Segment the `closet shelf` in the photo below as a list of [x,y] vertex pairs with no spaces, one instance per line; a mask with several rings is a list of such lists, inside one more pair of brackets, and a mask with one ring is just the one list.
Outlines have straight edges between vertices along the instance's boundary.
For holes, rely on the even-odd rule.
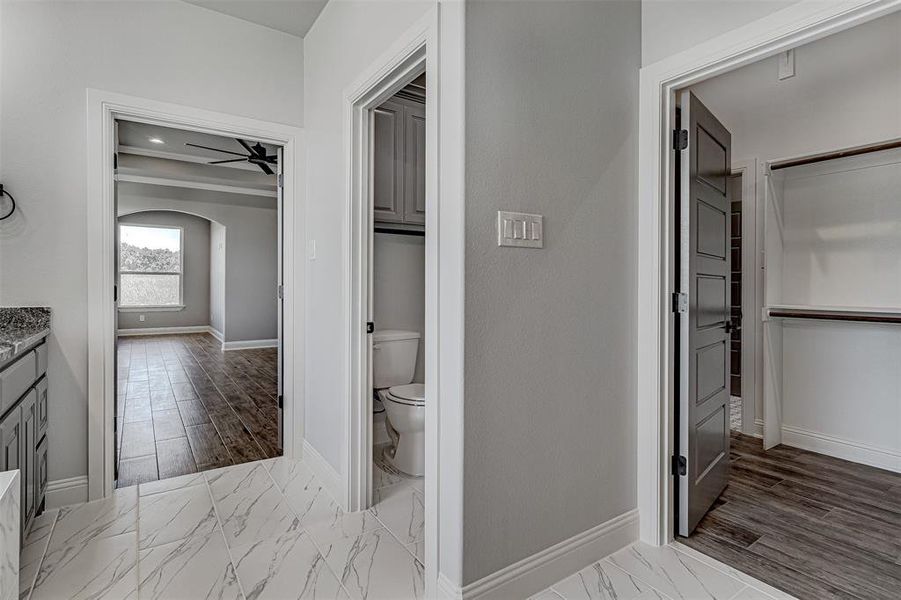
[[852,307],[805,305],[769,305],[764,308],[765,319],[792,319],[859,322],[870,323],[880,323],[901,324],[901,308],[885,307]]

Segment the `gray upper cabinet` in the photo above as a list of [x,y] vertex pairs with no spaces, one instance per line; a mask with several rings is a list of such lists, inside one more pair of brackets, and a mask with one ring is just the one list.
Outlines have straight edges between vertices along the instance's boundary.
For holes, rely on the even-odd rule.
[[425,106],[417,103],[407,106],[405,112],[405,157],[404,222],[425,225],[425,152],[426,129],[425,122]]
[[404,216],[403,198],[404,176],[404,105],[389,100],[373,111],[373,204],[375,221],[398,223],[403,222]]
[[374,220],[378,223],[412,225],[418,230],[425,222],[425,104],[407,98],[395,97],[374,110],[373,149],[373,172]]

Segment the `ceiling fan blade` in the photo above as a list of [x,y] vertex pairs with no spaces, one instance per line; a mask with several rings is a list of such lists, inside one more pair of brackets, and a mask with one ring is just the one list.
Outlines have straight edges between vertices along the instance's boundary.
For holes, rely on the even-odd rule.
[[243,157],[246,158],[246,155],[239,153],[221,149],[204,146],[191,143],[185,143],[186,146],[194,147],[199,148],[210,150],[222,153],[225,153]]
[[255,156],[255,153],[249,144],[243,140],[239,138],[235,138],[238,143],[252,156]]
[[267,164],[263,163],[258,163],[258,165],[265,174],[269,175],[273,175],[274,173],[270,167]]
[[247,158],[238,158],[236,159],[231,159],[215,161],[209,162],[205,164],[213,165],[237,162],[245,162]]

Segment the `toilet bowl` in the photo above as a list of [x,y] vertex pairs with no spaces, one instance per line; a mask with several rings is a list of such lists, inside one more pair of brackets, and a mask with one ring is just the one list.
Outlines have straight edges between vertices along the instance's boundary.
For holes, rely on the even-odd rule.
[[394,446],[391,452],[387,452],[385,457],[394,467],[404,473],[415,476],[423,476],[425,471],[424,458],[425,436],[425,408],[424,385],[420,383],[414,383],[377,390],[386,411],[386,428]]

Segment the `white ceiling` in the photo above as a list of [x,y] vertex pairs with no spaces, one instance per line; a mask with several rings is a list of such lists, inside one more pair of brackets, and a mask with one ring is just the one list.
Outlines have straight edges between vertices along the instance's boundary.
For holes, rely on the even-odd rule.
[[[118,132],[120,152],[189,162],[204,163],[217,160],[240,158],[240,156],[192,147],[184,144],[190,143],[246,154],[245,150],[234,138],[224,137],[197,132],[128,121],[118,121]],[[247,170],[262,174],[259,168],[247,162],[236,162],[218,166]],[[277,149],[273,146],[264,144],[268,154],[275,154]],[[151,143],[150,138],[160,139],[163,143]],[[254,145],[256,140],[246,139],[247,144]]]
[[300,37],[304,37],[326,4],[328,0],[183,0],[189,3],[293,35]]

